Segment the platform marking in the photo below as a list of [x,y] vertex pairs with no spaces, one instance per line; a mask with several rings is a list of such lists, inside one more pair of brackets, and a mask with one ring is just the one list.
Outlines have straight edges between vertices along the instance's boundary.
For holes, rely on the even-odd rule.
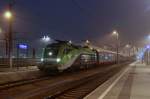
[[108,93],[117,83],[122,77],[123,75],[124,77],[124,74],[130,69],[128,68],[125,70],[124,71],[112,84],[104,91],[100,97],[97,98],[99,99],[103,99]]

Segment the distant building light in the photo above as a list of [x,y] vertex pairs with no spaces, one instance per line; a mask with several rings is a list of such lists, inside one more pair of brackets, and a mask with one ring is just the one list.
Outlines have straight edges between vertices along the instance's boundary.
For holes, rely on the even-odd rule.
[[147,45],[146,48],[149,49],[150,49],[150,45]]
[[86,43],[89,44],[90,43],[89,40],[86,40]]
[[28,46],[25,44],[19,44],[19,48],[22,49],[28,49]]
[[150,39],[150,35],[149,34],[147,38],[148,38],[149,41]]
[[47,42],[48,42],[52,39],[48,36],[44,36],[43,38],[42,36],[42,41]]
[[124,47],[129,48],[131,46],[128,44]]

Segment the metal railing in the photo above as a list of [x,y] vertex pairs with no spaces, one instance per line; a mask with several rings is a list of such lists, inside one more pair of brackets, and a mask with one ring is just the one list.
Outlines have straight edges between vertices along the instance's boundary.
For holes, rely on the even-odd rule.
[[[24,67],[33,66],[37,66],[40,61],[40,59],[38,58],[13,58],[12,61],[12,66],[15,67]],[[9,64],[9,59],[7,58],[0,58],[0,68],[9,68],[10,67]]]

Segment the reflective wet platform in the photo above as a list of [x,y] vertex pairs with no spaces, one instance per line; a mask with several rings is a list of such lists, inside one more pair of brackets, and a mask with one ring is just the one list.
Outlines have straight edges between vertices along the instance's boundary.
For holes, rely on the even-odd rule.
[[135,62],[131,64],[126,68],[114,76],[102,85],[100,86],[84,98],[85,99],[150,99],[150,66],[148,65],[143,64],[139,62]]

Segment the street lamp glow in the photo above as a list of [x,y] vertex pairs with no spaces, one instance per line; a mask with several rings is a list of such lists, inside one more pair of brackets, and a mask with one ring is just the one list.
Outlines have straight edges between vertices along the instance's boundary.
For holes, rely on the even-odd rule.
[[72,44],[72,41],[70,39],[69,44]]
[[12,17],[12,13],[10,11],[6,11],[4,14],[4,17],[7,19],[11,19]]
[[114,35],[118,35],[118,33],[115,29],[115,32],[114,30],[112,34]]
[[131,46],[128,44],[124,47],[129,48]]
[[118,65],[119,61],[119,34],[115,29],[112,33],[112,36],[113,34],[116,38],[116,51],[117,55],[116,56],[116,61]]

